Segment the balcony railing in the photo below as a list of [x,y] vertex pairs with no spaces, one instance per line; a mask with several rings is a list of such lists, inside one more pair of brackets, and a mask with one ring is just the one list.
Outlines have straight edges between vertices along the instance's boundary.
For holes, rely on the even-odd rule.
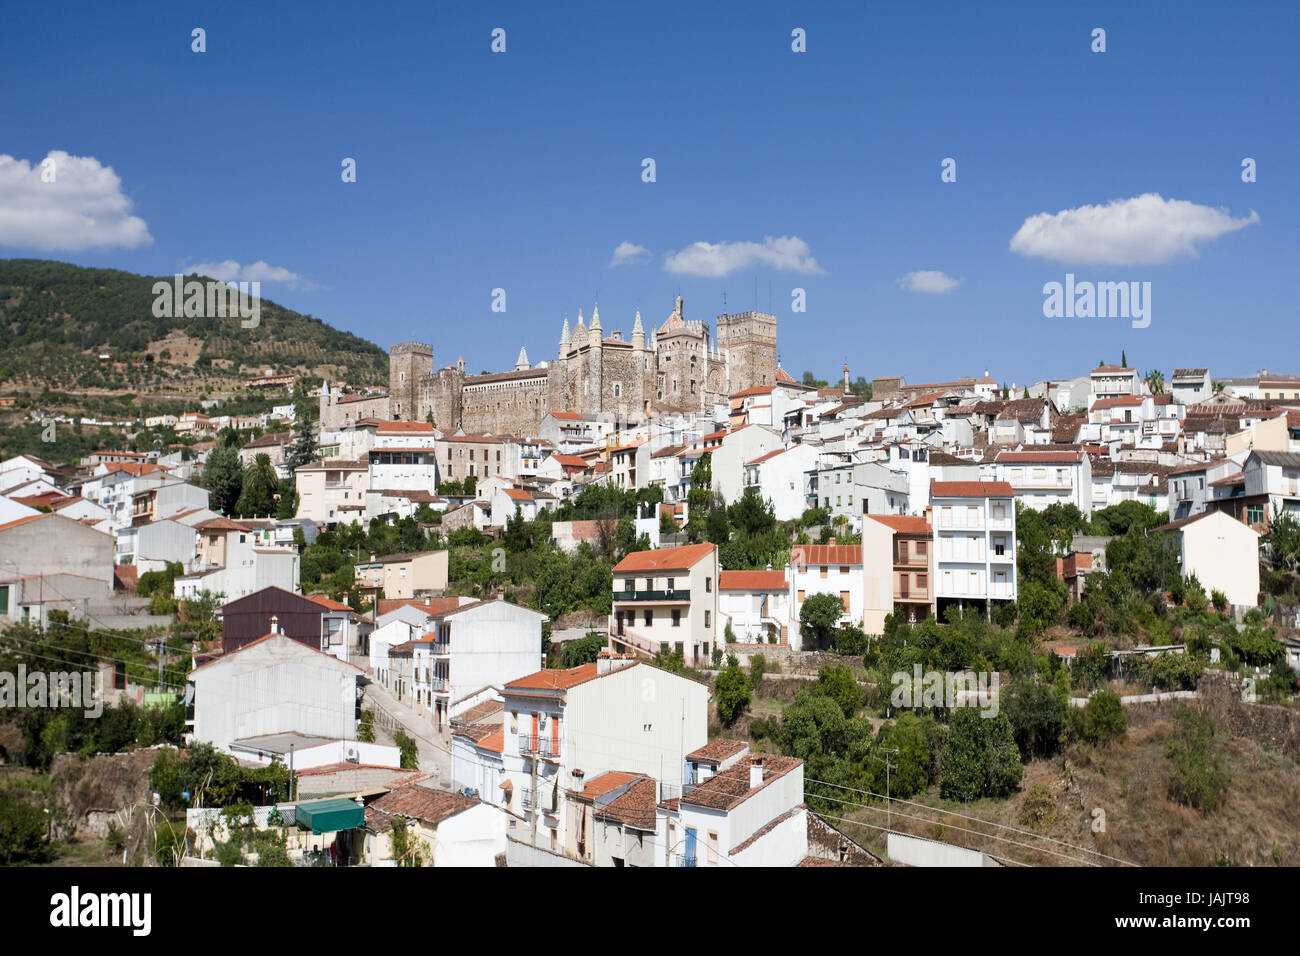
[[894,596],[894,601],[928,601],[930,597],[930,593],[928,589],[922,589],[912,588],[907,591],[895,591]]
[[431,644],[431,653],[435,656],[447,656],[449,653],[449,641],[447,642],[435,642]]
[[529,734],[518,734],[518,749],[521,754],[531,754],[536,753],[541,742],[541,738],[534,738]]
[[674,867],[697,867],[697,861],[695,856],[687,856],[683,854],[672,854],[672,861],[671,865]]
[[432,690],[436,693],[448,693],[449,683],[446,678],[441,678],[435,677],[430,680]]
[[526,789],[521,792],[521,804],[524,810],[536,809],[535,791]]
[[676,588],[671,590],[626,590],[614,592],[614,601],[619,602],[640,602],[657,601],[690,602],[690,590],[682,588]]

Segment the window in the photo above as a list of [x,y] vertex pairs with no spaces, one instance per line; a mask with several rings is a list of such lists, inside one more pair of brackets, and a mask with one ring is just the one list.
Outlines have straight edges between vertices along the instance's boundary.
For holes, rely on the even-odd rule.
[[719,859],[718,848],[718,833],[710,831],[707,838],[708,862],[711,865],[716,865]]
[[510,731],[512,734],[518,732],[518,713],[512,711],[510,718]]
[[710,610],[706,609],[704,612],[704,625],[707,629],[711,626],[710,621]]
[[928,542],[924,541],[915,541],[916,549],[916,553],[918,557],[925,557],[928,553]]
[[628,593],[633,593],[634,591],[635,579],[629,578],[624,580],[625,590]]
[[711,577],[706,576],[705,581],[706,586],[705,589],[706,593],[711,593]]
[[850,570],[849,566],[839,566],[839,572],[841,575],[845,575],[849,574]]
[[821,566],[819,574],[820,578],[824,579],[828,577],[828,566]]
[[667,591],[672,592],[675,587],[675,579],[671,577],[667,578],[667,583],[666,587]]
[[801,589],[797,591],[797,602],[800,603],[804,602],[805,598],[805,591]]
[[928,575],[924,573],[918,573],[916,576],[916,585],[918,590],[923,592],[927,590],[928,586]]
[[648,609],[645,610],[643,615],[644,625],[647,627],[653,627],[653,610]]
[[679,627],[681,622],[681,609],[672,609],[672,627]]
[[1247,505],[1246,514],[1246,523],[1250,525],[1261,524],[1265,521],[1264,505],[1260,504]]
[[848,613],[850,605],[850,591],[840,591],[839,594],[844,613]]

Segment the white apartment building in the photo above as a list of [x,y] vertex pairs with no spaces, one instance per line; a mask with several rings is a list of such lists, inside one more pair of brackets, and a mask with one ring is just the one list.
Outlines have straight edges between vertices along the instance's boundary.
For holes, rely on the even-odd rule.
[[1186,579],[1195,574],[1209,597],[1213,590],[1221,590],[1234,607],[1247,609],[1257,606],[1259,595],[1259,532],[1236,518],[1220,511],[1208,511],[1172,522],[1160,529],[1174,536],[1180,571]]
[[1090,372],[1091,389],[1089,409],[1096,400],[1111,397],[1140,394],[1143,388],[1136,369],[1118,365],[1102,364]]
[[936,615],[941,619],[947,605],[954,602],[960,605],[976,604],[991,612],[992,601],[1016,601],[1015,491],[1009,483],[997,481],[933,482],[931,486],[931,522],[934,533],[933,554]]
[[1197,404],[1213,395],[1213,384],[1208,368],[1175,368],[1170,383],[1172,395],[1177,403],[1185,406]]
[[1073,504],[1087,517],[1091,515],[1093,507],[1091,458],[1081,450],[1039,451],[1030,450],[1018,451],[1002,450],[996,453],[991,462],[985,462],[981,469],[983,480],[1010,483],[1018,500],[1028,507],[1041,510],[1052,504]]
[[278,587],[292,593],[300,593],[299,556],[296,549],[262,546],[257,542],[262,533],[244,524],[221,516],[198,523],[193,529],[194,556],[186,565],[186,573],[174,579],[174,596],[179,599],[195,598],[202,591],[223,595],[228,602],[268,587]]
[[718,566],[716,545],[706,543],[631,553],[613,568],[613,612],[609,630],[611,651],[616,654],[633,653],[650,656],[662,651],[678,651],[688,666],[705,666],[710,662],[713,648],[722,639],[722,626],[718,619]]

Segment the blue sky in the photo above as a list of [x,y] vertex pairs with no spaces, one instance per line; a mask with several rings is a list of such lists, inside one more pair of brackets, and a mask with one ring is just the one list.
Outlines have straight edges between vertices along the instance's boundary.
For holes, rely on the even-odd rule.
[[[511,368],[522,344],[534,361],[553,357],[562,320],[599,301],[603,328],[630,330],[635,309],[660,324],[680,292],[690,319],[754,307],[777,312],[783,366],[832,378],[847,359],[854,375],[902,374],[916,383],[984,372],[1009,383],[1080,374],[1102,359],[1150,368],[1208,364],[1216,376],[1292,370],[1282,349],[1296,342],[1297,180],[1287,163],[1300,152],[1296,119],[1297,4],[894,4],[697,4],[269,4],[65,5],[9,9],[1,39],[0,154],[32,166],[0,168],[0,256],[32,256],[162,275],[204,263],[267,263],[263,295],[379,343],[430,340],[440,366],[463,354],[471,371]],[[1124,319],[1045,319],[1042,285],[1070,273],[1096,281],[1150,281],[1152,324],[1143,330]],[[92,227],[75,215],[66,229],[41,205],[26,209],[41,160],[57,149],[107,195]],[[1028,218],[1149,195],[1163,198],[1053,220],[1013,252],[1011,242]],[[629,263],[609,265],[620,242],[648,250]],[[949,292],[915,291],[899,280],[912,273],[943,273],[920,286]],[[1257,160],[1258,182],[1241,182],[1242,157]],[[340,181],[342,158],[356,158],[357,183]],[[940,182],[940,161],[957,160],[957,182]],[[191,52],[192,28],[206,29],[207,53]],[[791,289],[806,289],[806,313],[791,312]],[[506,53],[490,52],[494,27],[506,29]],[[1106,53],[1091,52],[1093,28],[1106,29]],[[807,53],[791,52],[793,28],[805,29]],[[642,182],[642,158],[655,159],[656,182]],[[496,287],[506,289],[506,312],[491,311]],[[720,245],[669,260],[698,242]],[[57,210],[85,199],[63,192]]]

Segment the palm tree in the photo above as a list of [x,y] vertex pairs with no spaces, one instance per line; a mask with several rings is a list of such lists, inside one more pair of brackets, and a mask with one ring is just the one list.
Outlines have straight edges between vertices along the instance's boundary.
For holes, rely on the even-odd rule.
[[1162,372],[1157,369],[1153,369],[1147,373],[1144,379],[1152,395],[1158,395],[1164,392],[1165,381]]

